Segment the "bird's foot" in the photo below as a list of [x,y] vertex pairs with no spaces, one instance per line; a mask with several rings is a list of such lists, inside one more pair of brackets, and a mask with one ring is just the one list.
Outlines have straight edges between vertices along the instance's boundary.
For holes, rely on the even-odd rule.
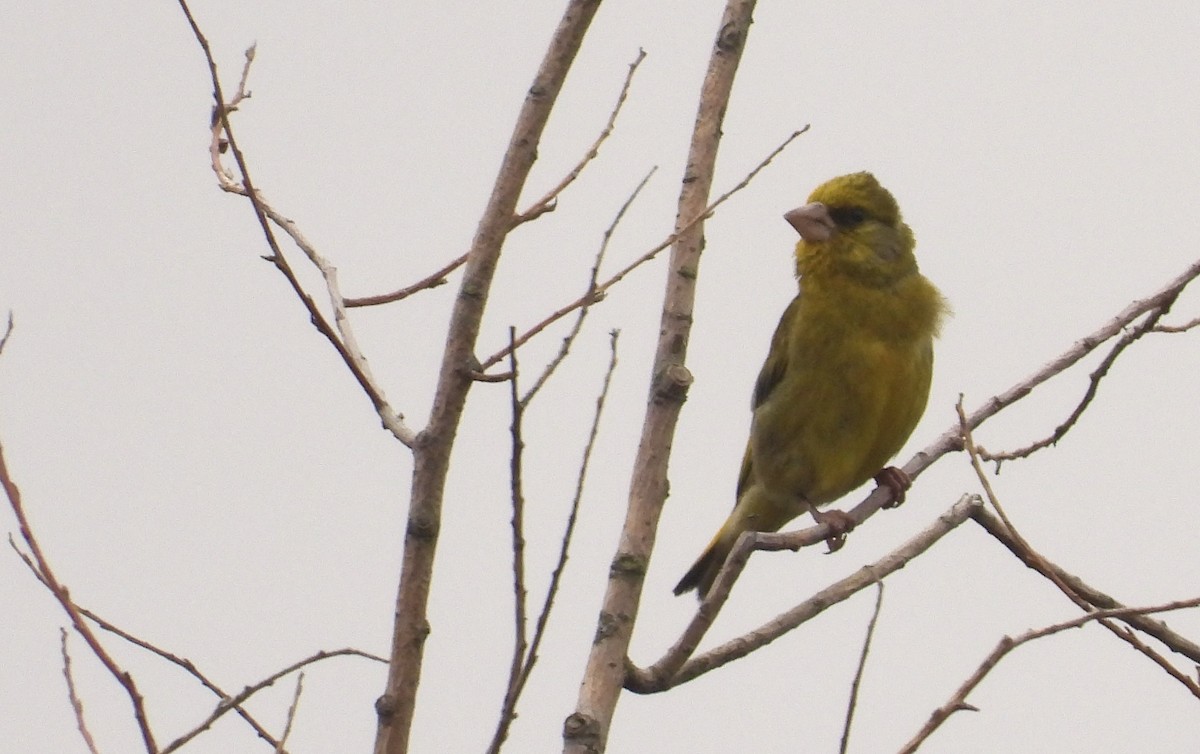
[[904,502],[906,492],[911,486],[912,481],[910,476],[900,468],[894,467],[886,467],[875,475],[874,480],[879,487],[887,487],[892,493],[891,500],[882,506],[889,509],[897,507]]
[[812,516],[817,523],[827,525],[830,530],[830,534],[826,541],[830,553],[837,551],[844,545],[846,536],[856,525],[855,521],[850,515],[843,511],[837,509],[821,511],[813,507],[811,511]]

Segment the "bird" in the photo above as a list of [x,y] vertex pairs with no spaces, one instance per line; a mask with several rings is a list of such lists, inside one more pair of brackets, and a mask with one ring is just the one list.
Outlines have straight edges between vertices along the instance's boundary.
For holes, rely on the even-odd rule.
[[785,310],[775,330],[753,390],[751,427],[738,478],[735,509],[673,591],[677,596],[694,589],[703,601],[740,534],[745,531],[775,531],[807,511],[842,536],[854,523],[844,511],[818,511],[873,478],[893,489],[893,504],[899,503],[911,481],[902,470],[883,467],[903,447],[926,408],[933,370],[933,342],[950,307],[940,292],[917,268],[914,234],[903,220],[896,199],[869,171],[835,177],[814,189],[806,204],[783,215],[800,236],[794,250],[798,293]]

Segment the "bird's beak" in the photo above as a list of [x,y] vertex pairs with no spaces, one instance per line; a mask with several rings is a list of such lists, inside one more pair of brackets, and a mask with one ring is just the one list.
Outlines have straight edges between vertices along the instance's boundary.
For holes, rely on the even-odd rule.
[[818,242],[828,240],[835,228],[835,224],[825,205],[819,202],[813,202],[785,213],[784,218],[797,232],[805,241]]

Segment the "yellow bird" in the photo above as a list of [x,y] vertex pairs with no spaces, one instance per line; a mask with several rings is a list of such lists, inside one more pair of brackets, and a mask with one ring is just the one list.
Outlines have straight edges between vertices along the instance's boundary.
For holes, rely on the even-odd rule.
[[817,507],[835,501],[873,477],[896,488],[898,499],[909,482],[900,470],[882,468],[903,446],[924,411],[929,393],[933,362],[932,342],[948,309],[940,292],[917,270],[914,234],[903,221],[895,198],[867,171],[834,178],[814,190],[807,204],[784,215],[801,237],[794,251],[800,291],[782,315],[754,388],[752,425],[738,481],[736,507],[700,557],[673,590],[677,596],[695,588],[703,600],[742,531],[774,531],[805,512],[846,532],[849,517],[839,511],[818,512]]

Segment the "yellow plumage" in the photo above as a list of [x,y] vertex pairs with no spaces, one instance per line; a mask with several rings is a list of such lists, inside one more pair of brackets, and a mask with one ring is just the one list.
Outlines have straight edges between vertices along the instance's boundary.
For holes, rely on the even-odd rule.
[[784,311],[754,389],[752,426],[740,473],[734,511],[674,590],[677,595],[695,588],[703,599],[741,531],[775,531],[795,517],[839,498],[873,477],[903,446],[925,409],[932,375],[932,343],[947,307],[941,294],[918,270],[913,252],[915,241],[893,197],[867,172],[834,178],[816,189],[806,205],[784,215],[801,236],[795,251],[800,292]]

